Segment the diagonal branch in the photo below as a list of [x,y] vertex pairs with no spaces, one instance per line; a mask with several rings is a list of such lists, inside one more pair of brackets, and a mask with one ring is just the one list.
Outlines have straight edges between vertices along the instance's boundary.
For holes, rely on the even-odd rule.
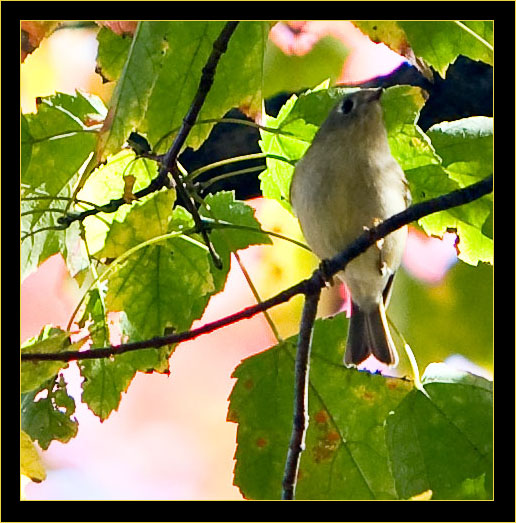
[[[191,130],[195,123],[213,83],[217,66],[222,55],[226,51],[228,43],[239,22],[235,21],[228,21],[215,41],[209,57],[203,69],[197,92],[177,134],[171,146],[163,158],[158,176],[151,181],[149,185],[133,195],[138,199],[159,190],[168,184],[168,172],[172,175],[180,199],[193,218],[196,226],[210,252],[214,263],[216,267],[222,268],[222,263],[219,256],[215,251],[195,205],[185,187],[176,165],[179,154]],[[99,207],[80,213],[71,213],[59,218],[58,223],[65,228],[75,221],[84,219],[101,211],[106,212],[114,212],[122,205],[128,202],[123,198],[110,201],[106,206]]]
[[206,64],[203,68],[201,77],[197,91],[188,113],[184,118],[181,127],[170,148],[165,155],[157,178],[164,184],[170,171],[174,181],[176,189],[187,211],[192,215],[195,224],[208,248],[216,268],[222,269],[222,261],[214,249],[194,202],[187,191],[176,164],[178,156],[185,142],[187,137],[196,121],[199,113],[212,86],[216,69],[222,54],[226,51],[228,43],[239,22],[231,21],[226,23],[217,40],[213,43],[213,48]]
[[260,303],[218,320],[204,325],[198,328],[183,332],[141,341],[82,351],[66,351],[58,353],[43,353],[21,354],[22,361],[66,361],[104,358],[130,351],[148,348],[158,348],[168,345],[192,339],[244,319],[247,319],[272,307],[288,301],[294,296],[301,294],[312,294],[325,286],[325,279],[334,275],[351,261],[380,239],[386,236],[395,230],[414,221],[431,214],[469,203],[493,191],[493,175],[465,188],[413,205],[363,233],[336,256],[326,262],[323,276],[321,269],[317,269],[310,278],[304,280],[274,296]]

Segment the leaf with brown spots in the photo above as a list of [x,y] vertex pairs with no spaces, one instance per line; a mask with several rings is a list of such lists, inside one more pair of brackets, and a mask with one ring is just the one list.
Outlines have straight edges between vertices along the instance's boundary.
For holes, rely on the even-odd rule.
[[[306,449],[302,455],[295,499],[397,499],[384,438],[384,422],[388,415],[412,388],[411,382],[367,373],[345,368],[342,364],[347,322],[343,314],[333,318],[316,322],[312,351],[309,406],[310,423],[306,438]],[[295,352],[295,336],[275,347],[243,361],[234,374],[238,379],[230,397],[229,421],[238,421],[235,481],[247,499],[278,499],[281,494],[281,485],[292,422],[294,356]],[[398,384],[393,389],[391,382]]]

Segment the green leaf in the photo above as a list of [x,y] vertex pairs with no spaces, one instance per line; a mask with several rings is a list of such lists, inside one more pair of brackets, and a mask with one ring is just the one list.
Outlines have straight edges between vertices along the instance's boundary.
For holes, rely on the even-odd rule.
[[96,71],[101,74],[106,81],[112,81],[116,80],[120,77],[132,43],[132,38],[128,34],[119,35],[109,29],[102,27],[97,34],[98,47],[97,58],[97,67]]
[[[435,151],[428,137],[416,124],[420,112],[425,103],[425,92],[418,87],[406,86],[396,86],[386,90],[381,100],[385,125],[386,126],[391,153],[405,172],[422,167],[429,167],[433,172],[434,177],[439,177],[442,181],[448,178],[442,169],[438,170],[436,166],[440,166],[441,160]],[[424,188],[423,183],[417,184]]]
[[493,118],[478,116],[448,122],[442,122],[431,127],[427,132],[437,153],[442,159],[444,165],[451,178],[459,183],[461,187],[472,184],[493,173]]
[[[196,317],[192,317],[192,310],[197,299],[213,292],[214,288],[206,250],[196,242],[192,243],[187,238],[175,237],[138,249],[128,259],[109,279],[109,285],[106,297],[106,305],[110,311],[124,311],[131,328],[131,339],[144,339],[163,334],[164,328],[171,327],[181,330],[187,329]],[[181,233],[182,229],[171,231],[167,228],[173,215],[172,208],[175,198],[174,191],[166,190],[155,194],[144,203],[135,203],[123,223],[114,222],[107,237],[105,246],[98,256],[118,257],[130,249],[169,232]],[[184,215],[185,211],[179,208],[174,211],[174,215]],[[179,225],[185,224],[183,219]]]
[[376,20],[370,21],[357,21],[353,20],[353,24],[357,26],[362,32],[369,36],[372,41],[376,43],[383,43],[400,55],[405,56],[407,49],[409,45],[406,34],[398,22],[393,20],[387,21],[380,21]]
[[[401,269],[398,273],[388,312],[389,317],[393,319],[397,327],[412,346],[420,368],[424,368],[432,362],[445,360],[452,355],[461,355],[475,364],[493,370],[493,267],[486,264],[480,264],[476,267],[460,262],[449,269],[442,281],[431,285],[411,276]],[[398,369],[401,374],[410,374],[410,365],[400,350],[400,363]]]
[[97,96],[77,89],[75,96],[58,92],[51,96],[41,98],[41,103],[49,105],[58,108],[63,111],[67,111],[71,115],[79,119],[83,126],[91,130],[91,128],[100,125],[101,120],[105,118],[107,114],[107,110],[101,99]]
[[106,346],[109,342],[109,329],[104,302],[105,291],[94,288],[88,294],[85,307],[82,316],[78,322],[79,327],[83,328],[89,323],[88,328],[94,347],[101,347]]
[[412,60],[414,54],[430,65],[444,78],[449,65],[454,62],[459,55],[463,55],[475,60],[480,60],[493,65],[493,21],[354,21],[355,24],[375,42],[383,42],[396,52]]
[[[135,176],[134,193],[148,186],[150,182],[157,174],[157,167],[155,162],[141,158],[136,158],[133,151],[125,150],[108,158],[107,163],[92,172],[82,189],[78,194],[77,198],[100,205],[109,204],[111,200],[120,199],[124,193],[124,176],[129,175]],[[86,239],[90,253],[94,254],[101,250],[105,243],[107,234],[113,221],[122,222],[132,208],[130,204],[120,206],[114,213],[99,213],[84,220],[84,225],[86,233]],[[140,199],[139,203],[146,202],[152,195]]]
[[294,163],[301,158],[308,148],[319,127],[339,98],[345,93],[354,91],[357,89],[323,89],[329,84],[326,82],[320,86],[299,96],[293,95],[280,110],[276,118],[265,115],[264,126],[280,129],[284,134],[273,133],[261,130],[261,140],[258,144],[264,153],[283,157],[288,161],[266,158],[267,169],[260,174],[262,194],[266,197],[276,199],[282,206],[291,211],[290,200],[289,196],[291,179],[295,168],[290,162]]
[[[493,118],[481,117],[472,117],[450,122],[442,122],[429,129],[428,134],[445,167],[449,177],[462,187],[472,184],[493,173]],[[458,246],[459,257],[468,264],[477,265],[479,261],[493,263],[492,215],[493,210],[492,193],[467,205],[447,211],[444,216],[434,215],[420,221],[428,234],[441,235],[449,228],[456,229],[460,239]],[[491,226],[484,227],[491,218]]]
[[333,85],[337,81],[341,73],[343,64],[349,52],[342,42],[332,36],[327,36],[317,41],[310,51],[302,56],[296,55],[287,55],[270,40],[267,43],[264,59],[264,98],[268,98],[281,92],[296,92],[307,88],[311,88],[328,78]]
[[[426,490],[433,490],[432,499],[455,499],[458,492],[464,494],[465,480],[474,480],[483,475],[488,476],[492,467],[492,383],[480,377],[451,369],[443,364],[433,364],[428,367],[422,379],[428,397],[415,390],[408,394],[387,419],[386,434],[397,491],[403,499]],[[492,485],[486,485],[486,491],[492,490]]]
[[126,60],[110,102],[109,110],[96,145],[95,161],[101,163],[110,155],[118,152],[130,133],[139,126],[146,112],[148,102],[168,48],[166,33],[169,27],[170,22],[148,22],[144,21],[139,23],[133,38]]
[[117,410],[121,399],[122,392],[126,392],[134,375],[137,370],[131,363],[127,361],[126,354],[123,354],[109,359],[103,358],[79,361],[79,367],[82,375],[85,379],[82,385],[83,390],[82,397],[82,401],[88,405],[89,409],[103,421],[108,417],[113,410]]
[[464,55],[474,60],[481,60],[489,64],[493,65],[493,21],[416,21],[401,21],[397,22],[405,32],[415,54],[421,57],[444,77],[449,65],[454,62],[459,55]]
[[46,477],[46,472],[40,457],[29,435],[22,430],[20,440],[20,464],[21,474],[25,475],[35,482],[42,482]]
[[67,394],[65,379],[61,376],[54,384],[52,379],[48,385],[49,389],[47,397],[34,402],[38,389],[22,395],[21,410],[21,427],[30,437],[33,441],[37,440],[41,448],[46,450],[53,439],[65,443],[77,435],[78,425],[77,419],[71,417],[75,411],[75,400]]
[[[210,231],[210,238],[223,263],[223,269],[219,270],[211,264],[211,269],[216,291],[219,292],[224,286],[230,266],[230,253],[257,244],[271,244],[272,242],[268,236],[247,230],[227,228]],[[260,229],[260,224],[254,216],[254,209],[242,201],[236,200],[234,192],[222,191],[208,195],[204,200],[204,204],[199,211],[201,215],[216,221],[221,221],[237,225]]]
[[26,171],[30,163],[32,154],[32,145],[33,139],[31,135],[30,136],[29,124],[26,117],[22,113],[21,118],[21,177],[23,178]]
[[[397,497],[389,465],[383,430],[384,421],[388,414],[413,387],[410,383],[402,379],[388,378],[345,368],[342,363],[347,325],[345,315],[341,314],[331,319],[319,320],[315,323],[310,371],[309,404],[310,424],[306,439],[306,449],[302,455],[295,499],[393,499]],[[243,361],[232,375],[238,379],[230,397],[229,420],[238,422],[235,482],[247,499],[279,499],[292,422],[294,356],[297,337],[292,337],[277,346]]]
[[[22,183],[56,195],[82,165],[93,149],[95,141],[95,130],[87,126],[88,118],[96,114],[99,118],[105,116],[105,109],[101,101],[96,97],[77,92],[76,96],[60,93],[39,99],[37,114],[27,114],[22,116],[22,150],[32,150],[32,154],[22,154],[22,158],[26,158],[22,165]],[[60,154],[63,150],[67,151],[66,155]]]
[[124,254],[127,250],[153,238],[167,233],[168,223],[172,214],[172,208],[175,201],[175,191],[166,189],[152,195],[146,202],[134,202],[130,210],[122,222],[116,220],[112,223],[106,238],[105,247],[98,253],[98,257],[116,258]]
[[[483,378],[435,364],[429,365],[422,379],[428,398],[405,379],[392,378],[345,368],[342,364],[347,324],[344,314],[330,319],[316,321],[313,338],[309,388],[309,426],[300,465],[295,499],[407,499],[426,490],[432,490],[434,499],[481,499],[492,490],[490,470],[492,463],[492,384]],[[234,372],[237,382],[231,394],[228,420],[238,422],[235,482],[247,499],[278,499],[281,493],[281,484],[292,425],[293,379],[296,336],[275,347],[244,360]]]
[[23,278],[35,270],[39,264],[57,252],[62,252],[71,266],[77,267],[77,259],[71,259],[79,241],[79,228],[76,223],[63,232],[57,220],[63,213],[78,177],[78,172],[93,150],[95,143],[94,133],[85,123],[91,114],[102,117],[103,107],[98,98],[78,92],[76,96],[59,93],[41,99],[37,114],[27,114],[22,117],[22,226],[22,235],[21,256]]
[[198,311],[196,305],[197,299],[212,292],[214,288],[208,260],[204,250],[181,239],[167,241],[167,245],[146,247],[133,256],[110,278],[106,302],[108,309],[114,311],[124,311],[131,326],[131,340],[145,339],[164,334],[164,329],[173,327],[180,331],[188,329],[196,317],[192,316],[192,310]]
[[[56,353],[65,350],[70,350],[69,333],[58,328],[52,328],[49,324],[42,329],[38,337],[27,340],[21,349],[21,354],[40,353]],[[27,392],[38,388],[42,384],[52,377],[56,376],[60,369],[68,366],[68,362],[56,361],[41,362],[33,361],[21,361],[21,392]]]
[[[173,129],[178,129],[194,98],[202,75],[202,71],[212,50],[214,42],[219,35],[226,22],[220,21],[193,21],[181,22],[167,22],[166,37],[168,46],[162,67],[157,73],[153,90],[141,128],[147,135],[151,144],[155,146],[157,141],[168,134],[168,139],[161,142],[157,152],[165,152],[175,136],[169,134]],[[240,22],[218,64],[214,81],[199,115],[199,119],[221,118],[228,110],[236,106],[244,107],[247,113],[256,114],[261,110],[263,73],[263,57],[269,29],[269,22]],[[195,148],[199,147],[209,133],[214,124],[196,125],[189,134],[187,144]],[[234,80],[238,70],[238,81]]]

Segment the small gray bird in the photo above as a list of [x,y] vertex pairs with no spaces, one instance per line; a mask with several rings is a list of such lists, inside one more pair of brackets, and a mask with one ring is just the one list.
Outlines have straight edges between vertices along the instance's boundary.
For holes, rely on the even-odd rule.
[[[290,198],[307,242],[319,259],[328,259],[342,250],[365,230],[405,209],[410,204],[410,193],[403,171],[390,152],[380,101],[383,89],[363,89],[344,96],[336,105],[321,126],[303,158],[297,163],[290,190]],[[389,365],[397,365],[397,354],[387,323],[385,311],[390,295],[394,275],[400,264],[408,229],[404,227],[388,235],[352,261],[337,276],[346,283],[351,293],[352,311],[344,361],[348,365],[358,365],[372,353],[380,361]]]

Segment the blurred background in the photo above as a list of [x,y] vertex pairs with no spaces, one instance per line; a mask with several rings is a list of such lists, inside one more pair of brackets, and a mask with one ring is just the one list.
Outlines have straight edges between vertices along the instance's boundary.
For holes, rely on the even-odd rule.
[[[77,404],[78,436],[65,445],[54,441],[42,456],[49,477],[39,484],[29,482],[24,489],[28,500],[156,500],[160,499],[243,500],[238,488],[232,485],[237,425],[226,421],[228,398],[235,381],[230,375],[240,361],[275,344],[275,338],[262,315],[179,345],[170,359],[171,375],[137,373],[117,410],[103,424],[80,402],[81,378],[74,363],[64,373]],[[412,226],[388,314],[414,350],[421,372],[431,361],[444,361],[491,379],[492,375],[492,266],[472,267],[457,261],[454,234],[446,234],[443,239],[429,238]],[[293,91],[313,87],[329,77],[334,83],[361,84],[407,69],[409,64],[382,44],[374,44],[348,21],[299,22],[278,23],[271,32],[266,55],[268,112],[273,114]],[[21,105],[23,113],[36,112],[36,97],[50,95],[57,91],[73,94],[76,88],[99,95],[107,105],[113,88],[95,73],[97,25],[69,22],[52,34],[21,64]],[[48,260],[21,285],[21,341],[38,334],[44,324],[65,327],[81,296],[77,283],[69,277],[60,254]],[[262,298],[267,298],[307,276],[317,264],[316,258],[287,242],[275,239],[274,245],[252,247],[238,254]],[[232,266],[224,292],[213,297],[202,319],[195,323],[195,327],[256,303],[236,259],[232,258]],[[237,190],[238,197],[248,199],[264,228],[302,240],[296,220],[275,202],[256,197],[256,173]],[[300,297],[269,312],[283,338],[297,332],[302,302]],[[345,289],[336,287],[324,291],[319,316],[325,316],[347,308]],[[185,160],[191,168],[207,159],[187,150]],[[403,355],[396,375],[411,375],[406,359]],[[217,126],[203,149],[210,149],[217,140]],[[363,366],[374,371],[374,364],[368,361]],[[411,71],[419,84],[426,82]]]

